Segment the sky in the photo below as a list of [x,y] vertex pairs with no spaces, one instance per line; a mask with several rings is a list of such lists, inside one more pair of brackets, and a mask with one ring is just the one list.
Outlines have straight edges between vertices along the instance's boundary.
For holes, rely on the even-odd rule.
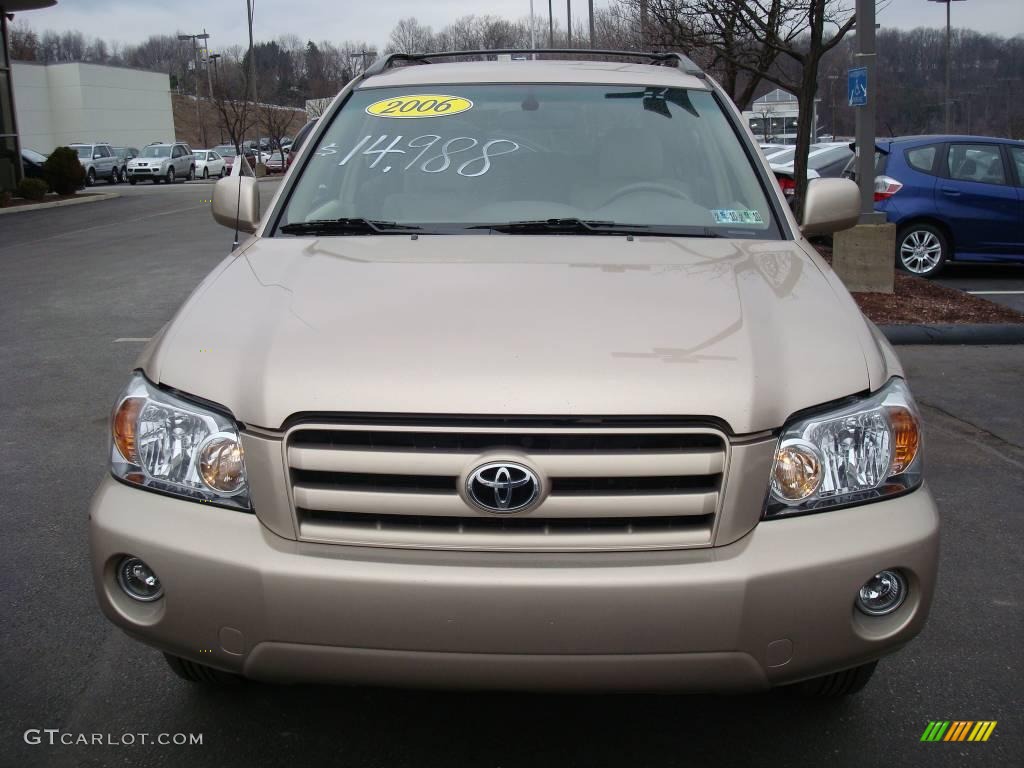
[[[437,30],[460,16],[489,14],[518,18],[529,15],[530,0],[285,0],[255,0],[254,26],[256,39],[267,40],[289,32],[305,40],[365,40],[374,46],[383,46],[396,20],[412,15]],[[152,34],[209,31],[211,49],[247,41],[245,0],[58,0],[58,6],[19,15],[34,29],[79,30],[88,36],[136,43]],[[1001,35],[1024,34],[1024,0],[962,0],[952,4],[953,25]],[[919,26],[945,26],[945,5],[927,0],[890,0],[888,7],[879,14],[878,22],[884,27],[911,28]],[[587,7],[586,0],[572,2],[574,17],[584,21]],[[565,21],[566,0],[553,0],[555,16]],[[534,0],[536,14],[546,16],[548,4],[542,0]],[[596,0],[595,7],[605,6],[608,0]]]

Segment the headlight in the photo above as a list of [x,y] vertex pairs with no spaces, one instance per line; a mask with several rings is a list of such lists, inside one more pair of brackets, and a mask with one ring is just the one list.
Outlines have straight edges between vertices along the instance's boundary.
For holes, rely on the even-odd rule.
[[902,493],[920,485],[922,464],[920,422],[916,407],[904,380],[895,378],[875,394],[831,411],[801,417],[788,424],[783,430],[776,453],[765,511],[766,518],[819,511],[834,507],[866,502]]
[[235,422],[227,415],[161,391],[136,373],[114,407],[111,423],[111,457],[113,474],[128,483],[198,501],[244,510],[251,510],[242,448]]

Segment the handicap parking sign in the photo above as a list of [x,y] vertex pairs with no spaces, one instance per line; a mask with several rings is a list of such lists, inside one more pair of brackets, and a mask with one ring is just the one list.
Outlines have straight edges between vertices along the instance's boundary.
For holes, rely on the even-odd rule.
[[854,107],[866,106],[868,98],[868,79],[866,66],[857,68],[852,68],[848,70],[848,98],[849,106]]

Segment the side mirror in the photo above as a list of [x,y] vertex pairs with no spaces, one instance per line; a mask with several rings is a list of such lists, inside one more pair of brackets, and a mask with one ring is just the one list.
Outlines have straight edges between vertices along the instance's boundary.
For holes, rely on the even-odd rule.
[[829,234],[849,228],[856,224],[860,215],[860,193],[857,184],[847,179],[835,178],[821,178],[813,180],[808,184],[801,230],[805,236]]
[[219,224],[232,229],[238,228],[241,232],[254,233],[260,224],[260,205],[259,184],[255,178],[248,176],[228,176],[217,181],[214,188],[212,200],[212,216]]

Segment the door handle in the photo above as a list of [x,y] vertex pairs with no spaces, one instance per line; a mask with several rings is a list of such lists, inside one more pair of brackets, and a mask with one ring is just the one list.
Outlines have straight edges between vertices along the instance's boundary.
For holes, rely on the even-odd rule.
[[951,196],[958,196],[961,194],[960,191],[955,188],[947,187],[942,187],[941,190],[944,194]]

